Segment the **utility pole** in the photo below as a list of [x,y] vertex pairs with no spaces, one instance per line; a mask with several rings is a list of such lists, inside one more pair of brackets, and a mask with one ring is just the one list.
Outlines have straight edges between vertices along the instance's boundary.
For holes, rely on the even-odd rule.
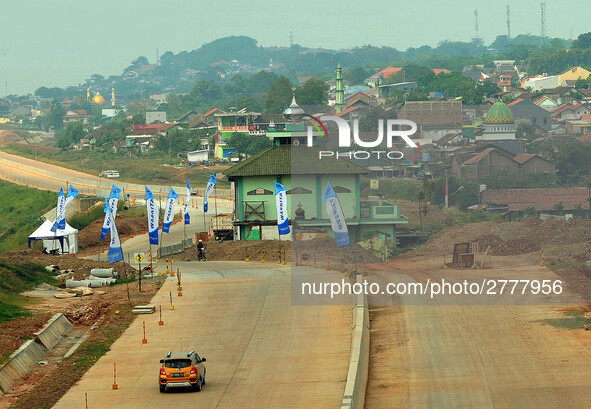
[[291,48],[293,45],[293,31],[290,31],[290,37],[289,42]]

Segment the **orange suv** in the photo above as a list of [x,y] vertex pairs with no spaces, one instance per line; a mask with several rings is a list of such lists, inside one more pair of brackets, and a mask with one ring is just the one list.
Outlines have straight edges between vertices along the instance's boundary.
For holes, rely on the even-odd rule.
[[201,391],[202,387],[205,383],[206,371],[205,363],[206,359],[201,357],[193,350],[187,353],[174,352],[169,352],[165,359],[161,359],[160,362],[162,365],[160,369],[159,382],[160,393],[164,393],[167,387],[174,387],[187,386],[192,388],[196,391]]

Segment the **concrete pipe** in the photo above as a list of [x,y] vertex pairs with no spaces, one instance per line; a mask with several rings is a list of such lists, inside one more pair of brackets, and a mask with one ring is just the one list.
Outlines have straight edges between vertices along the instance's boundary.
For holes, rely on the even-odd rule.
[[108,268],[104,269],[91,269],[91,276],[93,276],[101,278],[113,278],[117,276],[117,272],[114,272],[113,268]]
[[66,288],[88,287],[90,287],[89,283],[91,282],[84,280],[83,281],[73,280],[68,279],[67,281],[66,279]]

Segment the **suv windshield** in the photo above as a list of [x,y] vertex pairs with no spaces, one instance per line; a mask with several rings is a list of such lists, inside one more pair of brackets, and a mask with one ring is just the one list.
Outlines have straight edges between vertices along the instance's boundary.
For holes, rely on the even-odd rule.
[[183,368],[188,367],[192,365],[192,361],[189,359],[171,359],[169,360],[165,360],[165,364],[164,362],[166,368]]

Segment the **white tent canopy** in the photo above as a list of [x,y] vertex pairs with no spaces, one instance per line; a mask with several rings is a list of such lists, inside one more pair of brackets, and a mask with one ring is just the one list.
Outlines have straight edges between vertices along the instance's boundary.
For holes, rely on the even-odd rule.
[[78,252],[78,230],[66,223],[64,230],[58,229],[54,232],[50,231],[54,222],[47,220],[31,234],[28,239],[29,246],[30,248],[33,241],[42,241],[44,249],[48,252],[55,250],[60,254],[64,254],[68,253],[73,254]]

